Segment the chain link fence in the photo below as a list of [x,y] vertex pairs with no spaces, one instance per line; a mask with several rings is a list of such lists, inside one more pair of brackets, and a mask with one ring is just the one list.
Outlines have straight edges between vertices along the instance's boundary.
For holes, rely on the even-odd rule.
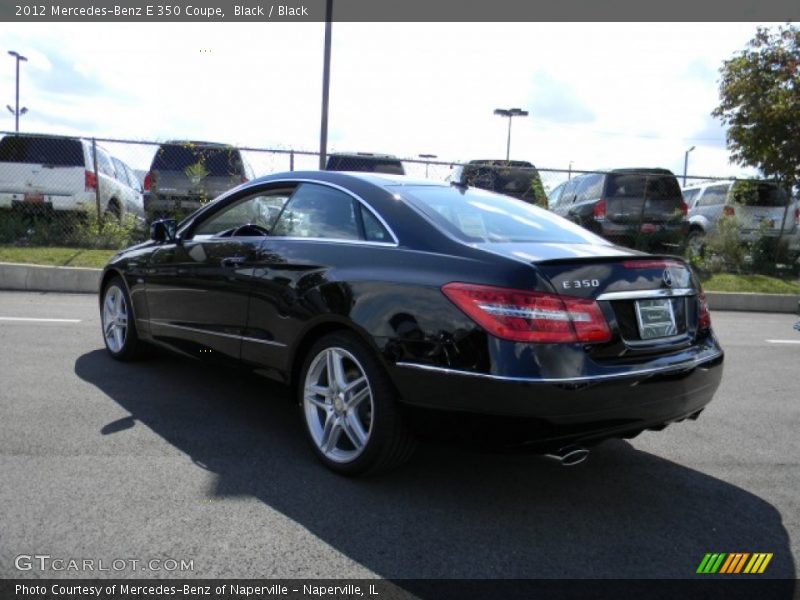
[[[716,270],[769,270],[783,265],[796,269],[800,246],[800,203],[776,184],[719,177],[675,176],[668,171],[619,169],[592,171],[535,167],[530,162],[497,160],[446,161],[429,154],[407,159],[384,154],[332,152],[327,158],[326,169],[397,174],[481,188],[511,196],[546,208],[618,243],[644,250],[687,254],[698,267]],[[178,140],[161,142],[0,132],[0,245],[29,246],[64,246],[80,248],[121,248],[147,238],[150,221],[165,217],[180,219],[226,191],[253,178],[279,172],[319,169],[319,153],[283,148],[240,147],[210,142]]]

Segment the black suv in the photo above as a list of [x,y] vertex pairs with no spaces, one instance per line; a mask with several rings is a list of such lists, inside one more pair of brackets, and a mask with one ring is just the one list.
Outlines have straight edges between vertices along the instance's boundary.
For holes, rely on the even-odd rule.
[[405,171],[401,161],[396,156],[385,154],[361,153],[334,153],[329,155],[326,164],[325,170],[330,171],[342,171],[373,172],[387,174],[405,175]]
[[463,165],[457,166],[452,176],[452,182],[456,184],[481,188],[517,198],[532,204],[547,207],[546,197],[539,173],[535,166],[531,162],[494,159],[483,159],[473,160]]
[[609,171],[580,174],[554,188],[547,199],[550,210],[616,243],[632,246],[646,246],[651,248],[661,245],[677,247],[683,242],[688,232],[687,210],[677,178],[670,170],[656,168],[628,168]]
[[153,158],[150,169],[144,180],[144,204],[148,217],[180,217],[193,211],[229,189],[254,178],[253,170],[244,159],[239,149],[225,144],[191,141],[170,141],[160,145]]

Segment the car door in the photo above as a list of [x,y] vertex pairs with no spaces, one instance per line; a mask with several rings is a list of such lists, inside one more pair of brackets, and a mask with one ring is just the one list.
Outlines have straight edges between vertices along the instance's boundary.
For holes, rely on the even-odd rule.
[[270,210],[270,203],[281,205],[291,192],[274,191],[269,193],[251,192],[230,198],[216,210],[204,215],[187,229],[177,241],[163,244],[152,256],[146,282],[146,293],[152,335],[155,339],[191,355],[201,354],[208,358],[239,360],[254,272],[265,236],[277,216],[277,210]]
[[695,206],[696,214],[702,218],[702,222],[706,224],[704,228],[706,233],[710,233],[716,229],[717,222],[724,214],[724,209],[731,184],[729,183],[709,185],[702,192],[697,201]]

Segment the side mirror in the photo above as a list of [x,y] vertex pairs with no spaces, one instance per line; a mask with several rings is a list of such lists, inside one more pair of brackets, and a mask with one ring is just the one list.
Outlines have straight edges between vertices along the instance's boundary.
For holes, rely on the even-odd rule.
[[176,219],[161,219],[153,222],[150,227],[150,239],[157,242],[172,242],[176,241],[177,223]]

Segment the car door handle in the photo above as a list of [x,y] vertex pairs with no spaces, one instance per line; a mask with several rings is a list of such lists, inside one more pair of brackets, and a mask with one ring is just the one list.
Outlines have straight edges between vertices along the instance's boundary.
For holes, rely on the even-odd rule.
[[221,260],[221,265],[224,267],[232,268],[243,264],[247,261],[245,257],[232,256],[234,257],[226,257]]

